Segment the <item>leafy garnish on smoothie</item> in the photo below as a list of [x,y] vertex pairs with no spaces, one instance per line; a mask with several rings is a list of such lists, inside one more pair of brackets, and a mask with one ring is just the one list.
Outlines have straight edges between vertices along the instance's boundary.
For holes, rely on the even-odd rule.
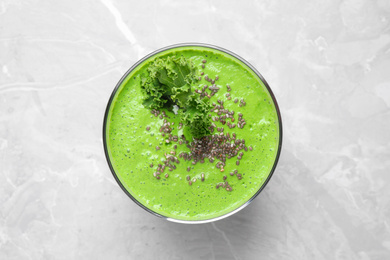
[[198,139],[210,134],[210,129],[211,123],[207,114],[211,107],[207,99],[203,99],[193,91],[191,86],[199,81],[197,71],[192,62],[182,57],[178,57],[174,57],[160,58],[156,59],[148,68],[149,74],[141,78],[141,88],[145,96],[143,104],[146,108],[155,109],[166,108],[173,109],[174,104],[181,108],[180,113],[184,125],[188,127],[191,134],[194,138]]

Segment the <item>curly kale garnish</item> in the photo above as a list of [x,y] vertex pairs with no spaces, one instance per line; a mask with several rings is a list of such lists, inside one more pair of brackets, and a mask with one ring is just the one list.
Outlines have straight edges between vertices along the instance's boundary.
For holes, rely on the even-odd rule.
[[182,57],[157,58],[148,68],[148,75],[144,75],[141,79],[141,88],[145,97],[143,104],[146,108],[155,109],[159,109],[165,107],[171,109],[173,105],[177,105],[181,110],[180,112],[183,123],[187,127],[194,138],[198,139],[210,134],[210,129],[211,124],[207,114],[210,109],[210,105],[207,98],[201,99],[199,95],[193,92],[191,86],[198,81],[197,71],[192,62]]

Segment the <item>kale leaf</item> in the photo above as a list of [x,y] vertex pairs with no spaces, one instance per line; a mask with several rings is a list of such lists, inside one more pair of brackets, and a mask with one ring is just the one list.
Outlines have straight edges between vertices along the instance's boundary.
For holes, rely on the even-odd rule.
[[183,57],[174,57],[158,58],[147,67],[148,75],[143,75],[141,79],[141,88],[144,95],[144,99],[143,104],[146,108],[155,109],[166,107],[172,108],[173,105],[177,105],[180,109],[181,119],[193,137],[198,139],[210,134],[210,129],[211,124],[207,114],[211,107],[207,98],[201,99],[197,93],[192,92],[192,85],[198,82],[197,70],[191,61]]

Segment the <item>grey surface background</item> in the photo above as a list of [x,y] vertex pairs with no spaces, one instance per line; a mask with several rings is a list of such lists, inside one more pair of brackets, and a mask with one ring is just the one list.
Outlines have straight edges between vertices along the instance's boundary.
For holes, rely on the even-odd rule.
[[[390,0],[305,1],[295,0],[257,1],[134,1],[115,0],[87,1],[0,0],[0,259],[355,259],[390,260],[390,72]],[[284,145],[277,170],[268,185],[252,204],[237,214],[216,223],[192,226],[170,223],[149,214],[131,201],[116,184],[105,161],[101,133],[104,110],[114,86],[129,67],[142,57],[158,48],[180,42],[204,42],[227,48],[246,59],[260,71],[273,89],[281,109],[284,128]]]

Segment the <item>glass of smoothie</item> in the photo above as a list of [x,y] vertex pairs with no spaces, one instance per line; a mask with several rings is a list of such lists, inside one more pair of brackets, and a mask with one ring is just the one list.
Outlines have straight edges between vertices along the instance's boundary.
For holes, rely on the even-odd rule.
[[181,223],[206,223],[226,218],[247,206],[265,187],[276,168],[282,145],[282,125],[280,112],[275,98],[266,81],[252,65],[231,51],[213,45],[194,43],[186,43],[169,46],[158,50],[141,59],[129,69],[117,84],[108,102],[103,122],[103,140],[105,153],[111,172],[121,188],[133,201],[148,212],[171,221]]

